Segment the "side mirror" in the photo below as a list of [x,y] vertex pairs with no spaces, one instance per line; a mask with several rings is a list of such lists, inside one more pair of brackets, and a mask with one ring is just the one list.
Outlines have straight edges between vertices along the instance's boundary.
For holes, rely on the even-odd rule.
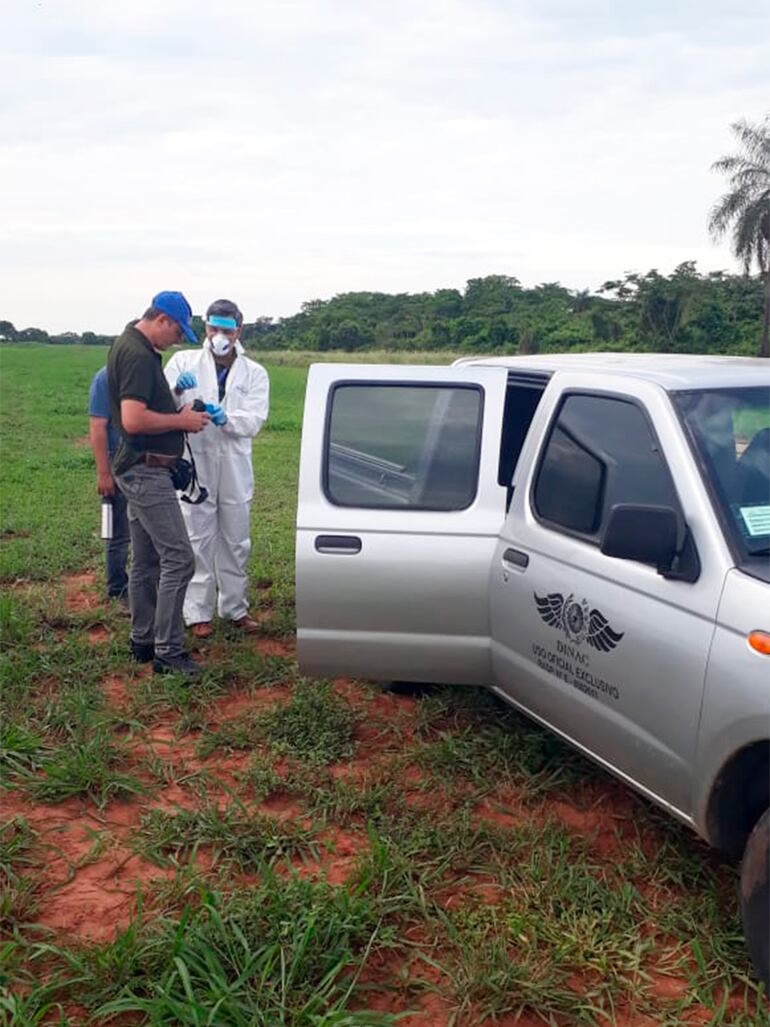
[[618,504],[612,507],[600,548],[605,555],[654,565],[660,574],[670,573],[678,553],[679,517],[674,509],[667,507],[646,506],[627,504]]

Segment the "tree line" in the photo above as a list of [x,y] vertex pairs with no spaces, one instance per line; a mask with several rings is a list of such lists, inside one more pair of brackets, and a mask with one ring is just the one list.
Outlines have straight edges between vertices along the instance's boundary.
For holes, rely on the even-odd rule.
[[[306,302],[296,314],[282,318],[261,317],[243,325],[243,345],[252,350],[287,349],[317,351],[416,351],[449,350],[461,353],[527,353],[590,350],[624,350],[757,355],[763,320],[763,275],[737,275],[722,271],[699,274],[694,262],[684,262],[669,276],[652,269],[645,274],[631,273],[603,285],[596,293],[569,289],[556,282],[525,288],[514,276],[494,275],[470,279],[463,290],[449,288],[414,294],[352,292]],[[10,321],[0,321],[0,341],[9,343],[40,342],[61,345],[110,345],[114,336],[69,332],[52,335],[39,328],[16,329]],[[193,323],[198,336],[203,338],[203,321],[197,316]]]

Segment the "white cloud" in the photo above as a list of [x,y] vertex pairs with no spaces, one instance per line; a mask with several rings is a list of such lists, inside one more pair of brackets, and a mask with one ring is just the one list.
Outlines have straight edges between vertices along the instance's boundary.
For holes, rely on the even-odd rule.
[[466,278],[493,272],[513,274],[527,284],[556,279],[573,288],[594,287],[626,270],[670,269],[685,259],[699,259],[702,269],[736,266],[726,249],[713,247],[706,233],[707,212],[724,184],[708,170],[712,161],[733,147],[728,124],[739,117],[760,118],[768,105],[770,16],[748,3],[652,4],[633,12],[599,0],[585,5],[471,0],[397,0],[390,4],[344,0],[222,0],[218,2],[45,0],[10,12],[0,49],[0,75],[14,83],[14,102],[0,101],[2,197],[0,215],[0,316],[52,329],[115,331],[160,288],[182,288],[199,311],[214,294],[233,294],[249,316],[291,314],[303,300],[358,288],[409,291],[463,285]]

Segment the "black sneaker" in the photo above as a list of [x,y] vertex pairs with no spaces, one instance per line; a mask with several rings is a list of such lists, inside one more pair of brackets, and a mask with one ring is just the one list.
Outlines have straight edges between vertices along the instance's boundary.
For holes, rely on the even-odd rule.
[[155,655],[154,648],[154,644],[150,643],[138,643],[131,639],[129,642],[129,646],[131,654],[136,661],[140,663],[148,663],[153,661]]
[[175,656],[167,657],[155,656],[153,663],[153,673],[160,674],[179,673],[191,677],[202,675],[203,669],[200,665],[190,658],[189,653],[181,653]]

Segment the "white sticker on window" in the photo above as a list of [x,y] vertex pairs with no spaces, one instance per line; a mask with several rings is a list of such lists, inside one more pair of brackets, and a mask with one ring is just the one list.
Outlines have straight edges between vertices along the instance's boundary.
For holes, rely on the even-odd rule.
[[761,535],[770,534],[770,505],[758,505],[739,508],[747,529],[749,535],[753,537]]

